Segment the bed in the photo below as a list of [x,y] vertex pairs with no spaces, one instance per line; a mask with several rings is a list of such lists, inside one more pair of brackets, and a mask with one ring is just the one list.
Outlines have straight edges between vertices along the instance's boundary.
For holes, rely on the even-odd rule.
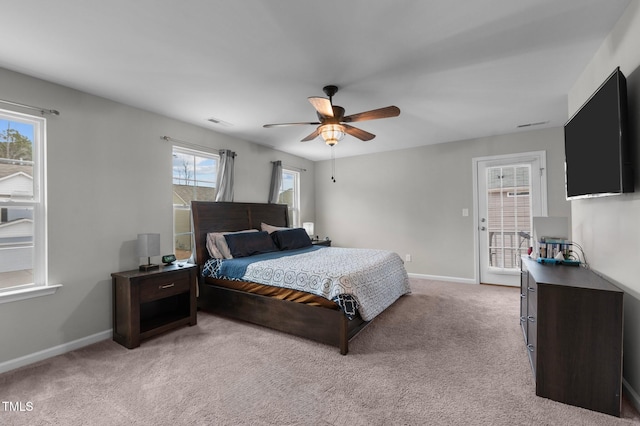
[[[349,342],[380,312],[409,291],[407,274],[398,255],[390,252],[313,246],[220,261],[213,259],[207,246],[207,238],[213,238],[213,233],[261,230],[261,224],[267,224],[275,229],[290,227],[287,206],[275,204],[192,201],[192,212],[195,246],[195,257],[198,268],[198,306],[201,310],[260,325],[337,347],[343,355],[347,355]],[[311,279],[294,279],[289,283],[276,283],[272,273],[265,273],[272,265],[284,263],[291,268],[305,267],[320,271],[320,264],[334,275],[342,270],[351,268],[352,258],[361,257],[374,261],[376,257],[383,258],[377,273],[371,270],[355,271],[357,275],[324,279],[323,283],[335,282],[339,289],[314,285]],[[241,264],[239,275],[230,277],[218,273],[218,267],[232,265],[234,261]],[[355,282],[352,292],[349,283],[349,291],[340,288],[341,284]],[[246,236],[233,235],[236,241],[250,238]],[[342,259],[341,266],[332,264],[333,259]],[[377,293],[384,293],[383,300],[378,300]],[[276,241],[279,231],[271,235]],[[216,265],[215,273],[211,272],[212,265]],[[286,235],[296,232],[281,231]],[[358,297],[363,304],[357,305]]]

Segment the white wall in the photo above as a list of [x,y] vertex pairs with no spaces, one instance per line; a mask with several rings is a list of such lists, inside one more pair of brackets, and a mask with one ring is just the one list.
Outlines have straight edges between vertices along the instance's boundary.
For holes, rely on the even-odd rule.
[[640,354],[640,158],[640,43],[640,2],[632,1],[619,21],[585,69],[571,90],[568,97],[569,115],[573,114],[589,97],[618,65],[627,78],[629,110],[630,140],[635,152],[635,193],[612,197],[572,201],[573,238],[584,247],[588,261],[593,269],[609,278],[625,291],[624,346],[624,377],[627,385],[634,389],[636,406],[640,406]]
[[59,110],[61,115],[47,118],[49,226],[49,282],[64,284],[55,295],[0,304],[0,364],[18,358],[109,330],[112,326],[111,273],[136,268],[140,261],[135,254],[135,240],[138,233],[160,232],[162,253],[172,253],[172,209],[171,144],[159,138],[165,135],[215,149],[227,148],[236,151],[235,201],[267,202],[272,160],[281,160],[286,164],[308,169],[301,174],[302,206],[302,220],[314,221],[314,163],[306,160],[195,126],[6,70],[0,69],[0,98]]
[[[328,235],[337,246],[381,248],[396,251],[404,258],[405,254],[412,254],[412,262],[404,263],[409,273],[466,281],[475,279],[474,260],[473,178],[472,159],[478,157],[543,150],[547,152],[548,215],[570,217],[570,204],[565,200],[563,131],[560,127],[442,144],[336,160],[336,184],[331,181],[331,161],[318,162],[316,166],[316,233],[322,237]],[[469,217],[462,217],[462,208],[469,208]],[[360,143],[350,140],[339,143]]]

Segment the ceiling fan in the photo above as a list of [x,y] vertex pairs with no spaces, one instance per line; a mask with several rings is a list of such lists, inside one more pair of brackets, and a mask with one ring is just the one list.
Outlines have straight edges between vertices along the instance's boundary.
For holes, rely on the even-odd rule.
[[286,126],[305,125],[317,125],[318,127],[309,135],[300,141],[304,142],[312,140],[321,135],[328,146],[333,146],[347,134],[355,137],[363,141],[368,141],[374,138],[374,134],[365,131],[347,124],[348,123],[392,117],[397,117],[400,113],[400,109],[395,106],[390,106],[345,116],[345,110],[342,106],[333,105],[332,100],[333,96],[338,92],[338,87],[334,85],[328,85],[323,88],[324,93],[329,97],[328,99],[321,97],[309,97],[308,100],[316,110],[319,121],[315,122],[282,123],[278,124],[267,124],[262,127],[266,128]]

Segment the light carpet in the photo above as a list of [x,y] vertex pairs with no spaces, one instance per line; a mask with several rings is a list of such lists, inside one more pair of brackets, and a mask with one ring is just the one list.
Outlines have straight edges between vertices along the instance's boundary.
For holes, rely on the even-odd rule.
[[640,424],[638,413],[627,403],[621,419],[537,397],[519,322],[519,291],[515,288],[474,285],[411,279],[412,294],[402,297],[351,342],[348,356],[339,355],[339,349],[263,328],[199,312],[197,326],[178,329],[142,343],[140,348],[129,350],[109,340],[0,375],[0,400],[32,404],[32,409],[14,413],[0,408],[0,425],[449,425],[601,425]]

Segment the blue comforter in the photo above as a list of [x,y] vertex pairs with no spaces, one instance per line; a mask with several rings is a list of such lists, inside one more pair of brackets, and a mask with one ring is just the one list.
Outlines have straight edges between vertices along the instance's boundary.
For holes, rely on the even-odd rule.
[[224,277],[232,279],[241,279],[246,273],[247,268],[253,263],[261,261],[270,260],[311,252],[323,248],[318,246],[312,246],[299,249],[272,252],[240,258],[227,259],[220,263],[217,275],[220,277]]

